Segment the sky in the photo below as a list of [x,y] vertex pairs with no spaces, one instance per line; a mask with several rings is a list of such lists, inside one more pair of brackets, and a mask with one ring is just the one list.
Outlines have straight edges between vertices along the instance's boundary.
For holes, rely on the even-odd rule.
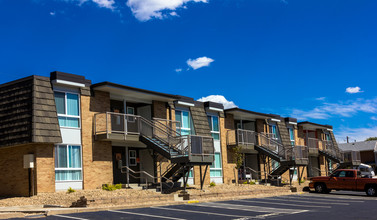
[[377,136],[377,39],[377,1],[372,0],[160,0],[0,0],[0,84],[34,74],[47,76],[54,70],[87,76],[94,83],[108,81],[155,91],[192,97],[197,100],[210,100],[222,102],[228,108],[233,106],[259,112],[295,117],[299,120],[332,125],[338,141],[343,143],[348,135],[351,141],[363,141],[366,137]]

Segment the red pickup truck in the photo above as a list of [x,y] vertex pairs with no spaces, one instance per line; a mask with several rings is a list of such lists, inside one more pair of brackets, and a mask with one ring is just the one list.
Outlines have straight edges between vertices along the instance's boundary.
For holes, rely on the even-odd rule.
[[319,193],[328,193],[332,190],[338,190],[361,191],[365,191],[368,196],[377,196],[377,178],[362,178],[360,171],[351,169],[339,169],[329,176],[319,177],[315,177],[311,178],[311,181],[309,185],[309,188],[314,190]]

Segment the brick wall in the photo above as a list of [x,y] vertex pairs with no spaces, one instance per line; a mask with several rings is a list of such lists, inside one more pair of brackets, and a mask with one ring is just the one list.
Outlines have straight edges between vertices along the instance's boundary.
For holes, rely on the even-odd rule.
[[0,186],[0,196],[29,196],[29,182],[28,169],[23,169],[23,155],[28,154],[35,154],[35,167],[34,171],[35,187],[35,193],[55,192],[55,182],[54,159],[53,154],[54,144],[28,144],[18,146],[0,149],[0,167],[1,171]]
[[111,142],[101,141],[95,141],[93,133],[93,118],[95,113],[104,113],[110,110],[110,97],[109,93],[97,91],[95,91],[94,96],[81,96],[82,129],[83,171],[83,185],[84,189],[94,189],[99,188],[106,183],[113,183],[112,147]]

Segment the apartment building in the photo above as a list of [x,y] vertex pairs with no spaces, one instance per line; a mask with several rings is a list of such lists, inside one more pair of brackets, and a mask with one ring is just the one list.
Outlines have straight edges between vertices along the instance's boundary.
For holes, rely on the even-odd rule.
[[340,150],[336,141],[333,131],[333,127],[330,125],[322,125],[306,121],[298,123],[299,131],[298,135],[301,139],[305,140],[305,145],[308,146],[309,155],[308,172],[308,177],[321,176],[328,175],[336,169],[357,166],[360,164],[360,152],[355,150],[343,151]]
[[[3,175],[0,179],[0,195],[30,195],[69,189],[94,189],[101,188],[103,184],[123,184],[128,187],[139,185],[146,187],[154,187],[160,190],[167,189],[177,186],[196,185],[202,186],[211,182],[228,184],[249,179],[290,182],[315,175],[326,175],[336,163],[346,165],[342,159],[345,155],[339,153],[331,127],[307,122],[298,123],[295,118],[284,118],[278,115],[260,113],[238,108],[224,110],[223,104],[211,102],[199,102],[190,97],[168,94],[131,87],[110,82],[103,82],[94,84],[83,76],[59,72],[52,72],[49,77],[31,76],[0,85],[0,167],[3,171]],[[236,170],[235,154],[242,154],[242,165]]]

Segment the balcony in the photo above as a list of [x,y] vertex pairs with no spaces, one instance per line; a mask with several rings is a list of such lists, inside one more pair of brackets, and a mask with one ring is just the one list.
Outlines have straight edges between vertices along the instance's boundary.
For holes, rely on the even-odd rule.
[[140,130],[138,120],[138,116],[134,115],[125,114],[119,113],[108,112],[106,113],[99,113],[94,115],[94,135],[96,140],[113,141],[138,141],[139,139]]
[[308,148],[308,152],[309,156],[318,156],[319,154],[319,146],[320,140],[319,140],[315,138],[307,138],[306,143],[306,144]]
[[214,160],[214,147],[213,138],[209,136],[185,135],[183,136],[174,129],[176,122],[161,119],[149,120],[137,115],[124,114],[118,113],[108,112],[106,113],[99,113],[94,115],[94,132],[95,140],[106,141],[113,141],[117,143],[121,142],[131,144],[136,147],[146,145],[157,151],[162,155],[169,158],[173,161],[197,163],[212,163]]
[[298,165],[307,165],[309,163],[309,159],[308,158],[309,154],[308,147],[306,146],[294,146],[293,149],[293,158],[291,159],[295,160],[295,164]]
[[230,146],[237,146],[241,147],[241,153],[256,153],[255,149],[254,151],[254,146],[257,142],[256,141],[256,134],[254,131],[241,129],[237,129],[235,130],[229,130],[227,133],[227,145]]
[[342,158],[343,164],[349,165],[352,166],[357,166],[361,164],[360,151],[345,151],[340,154],[342,154]]

